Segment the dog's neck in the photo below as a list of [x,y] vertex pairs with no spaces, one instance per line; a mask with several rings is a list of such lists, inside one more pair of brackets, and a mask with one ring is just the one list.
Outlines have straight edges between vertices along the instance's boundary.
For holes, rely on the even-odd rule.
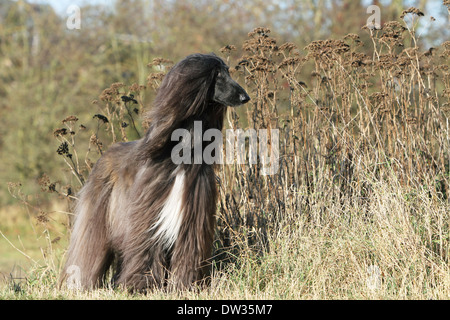
[[155,161],[164,161],[168,159],[170,160],[172,148],[179,142],[175,141],[172,141],[172,133],[178,129],[184,129],[188,131],[193,138],[195,134],[201,134],[201,137],[209,129],[213,129],[222,130],[226,109],[228,107],[215,103],[211,103],[206,107],[207,109],[200,115],[195,115],[176,123],[170,125],[166,122],[160,121],[153,119],[145,136],[141,141],[142,158],[147,159],[148,155]]
[[209,129],[215,129],[222,130],[225,114],[227,107],[216,103],[212,103],[207,106],[208,110],[201,115],[191,117],[185,121],[181,127],[189,130],[190,131],[192,130],[196,121],[201,121],[203,133]]

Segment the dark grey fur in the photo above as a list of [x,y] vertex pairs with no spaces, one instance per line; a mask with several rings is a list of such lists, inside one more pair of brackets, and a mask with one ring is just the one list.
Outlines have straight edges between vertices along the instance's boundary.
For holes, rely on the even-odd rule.
[[[226,106],[237,106],[250,100],[247,94],[229,75],[227,65],[215,55],[194,54],[177,63],[165,77],[158,91],[153,107],[149,113],[150,127],[141,140],[113,145],[96,163],[85,186],[81,189],[75,211],[76,215],[66,261],[61,280],[67,279],[68,266],[74,265],[79,268],[80,284],[82,288],[88,289],[104,284],[106,272],[112,266],[114,283],[135,290],[166,286],[177,289],[189,288],[195,283],[204,279],[207,274],[214,232],[217,191],[213,167],[204,163],[175,165],[171,159],[171,150],[177,142],[171,141],[171,133],[178,128],[184,128],[192,132],[194,121],[202,121],[202,129],[216,128],[221,130]],[[152,237],[158,229],[153,228],[174,184],[176,173],[184,169],[184,192],[178,196],[182,198],[183,213],[182,222],[175,243],[169,248],[164,247],[160,239]]]

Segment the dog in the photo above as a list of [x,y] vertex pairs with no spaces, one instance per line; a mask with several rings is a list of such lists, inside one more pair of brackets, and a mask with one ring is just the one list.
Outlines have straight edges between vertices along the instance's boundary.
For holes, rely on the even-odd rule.
[[205,163],[175,164],[171,158],[171,151],[177,142],[170,138],[174,130],[182,128],[192,133],[195,121],[201,121],[203,132],[211,128],[222,130],[226,109],[244,104],[250,100],[245,90],[231,78],[228,67],[222,59],[213,54],[192,54],[174,65],[164,78],[155,98],[153,107],[146,115],[149,119],[150,125],[144,137],[135,141],[115,144],[97,161],[86,183],[79,192],[75,210],[75,217],[65,264],[61,279],[68,282],[73,270],[77,270],[76,287],[84,289],[95,288],[106,284],[108,271],[112,270],[113,285],[139,291],[166,287],[178,290],[187,289],[205,281],[209,272],[215,223],[216,200],[218,195],[214,165]]

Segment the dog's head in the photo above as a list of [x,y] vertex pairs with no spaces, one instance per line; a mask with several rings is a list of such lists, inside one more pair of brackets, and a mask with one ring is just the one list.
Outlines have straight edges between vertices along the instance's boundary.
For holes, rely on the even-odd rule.
[[244,89],[235,81],[231,77],[229,73],[229,68],[222,60],[222,63],[217,69],[215,80],[213,100],[214,101],[223,105],[228,106],[238,106],[247,103],[250,99],[250,98]]
[[203,128],[222,128],[224,111],[226,106],[238,106],[248,102],[250,98],[244,89],[235,81],[231,78],[228,67],[222,59],[213,54],[193,54],[185,58],[173,66],[164,78],[158,90],[153,107],[147,114],[147,118],[152,122],[148,132],[146,152],[156,157],[165,150],[169,150],[172,145],[167,143],[175,129],[192,125],[194,121],[201,119],[207,119],[208,123],[203,124]]
[[188,56],[175,65],[163,81],[162,87],[166,86],[171,88],[175,94],[188,104],[188,108],[187,113],[195,113],[202,112],[207,105],[212,102],[227,106],[238,106],[248,102],[250,98],[244,89],[235,81],[231,77],[229,73],[229,68],[222,59],[213,54],[195,54]]

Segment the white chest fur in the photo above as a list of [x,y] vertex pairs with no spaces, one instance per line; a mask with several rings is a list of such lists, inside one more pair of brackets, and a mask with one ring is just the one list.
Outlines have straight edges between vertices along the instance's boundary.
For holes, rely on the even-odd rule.
[[157,222],[150,230],[157,230],[153,236],[153,239],[160,241],[165,249],[170,249],[175,242],[178,236],[182,221],[183,215],[183,199],[185,179],[184,171],[180,170],[177,174],[170,193],[159,215]]

